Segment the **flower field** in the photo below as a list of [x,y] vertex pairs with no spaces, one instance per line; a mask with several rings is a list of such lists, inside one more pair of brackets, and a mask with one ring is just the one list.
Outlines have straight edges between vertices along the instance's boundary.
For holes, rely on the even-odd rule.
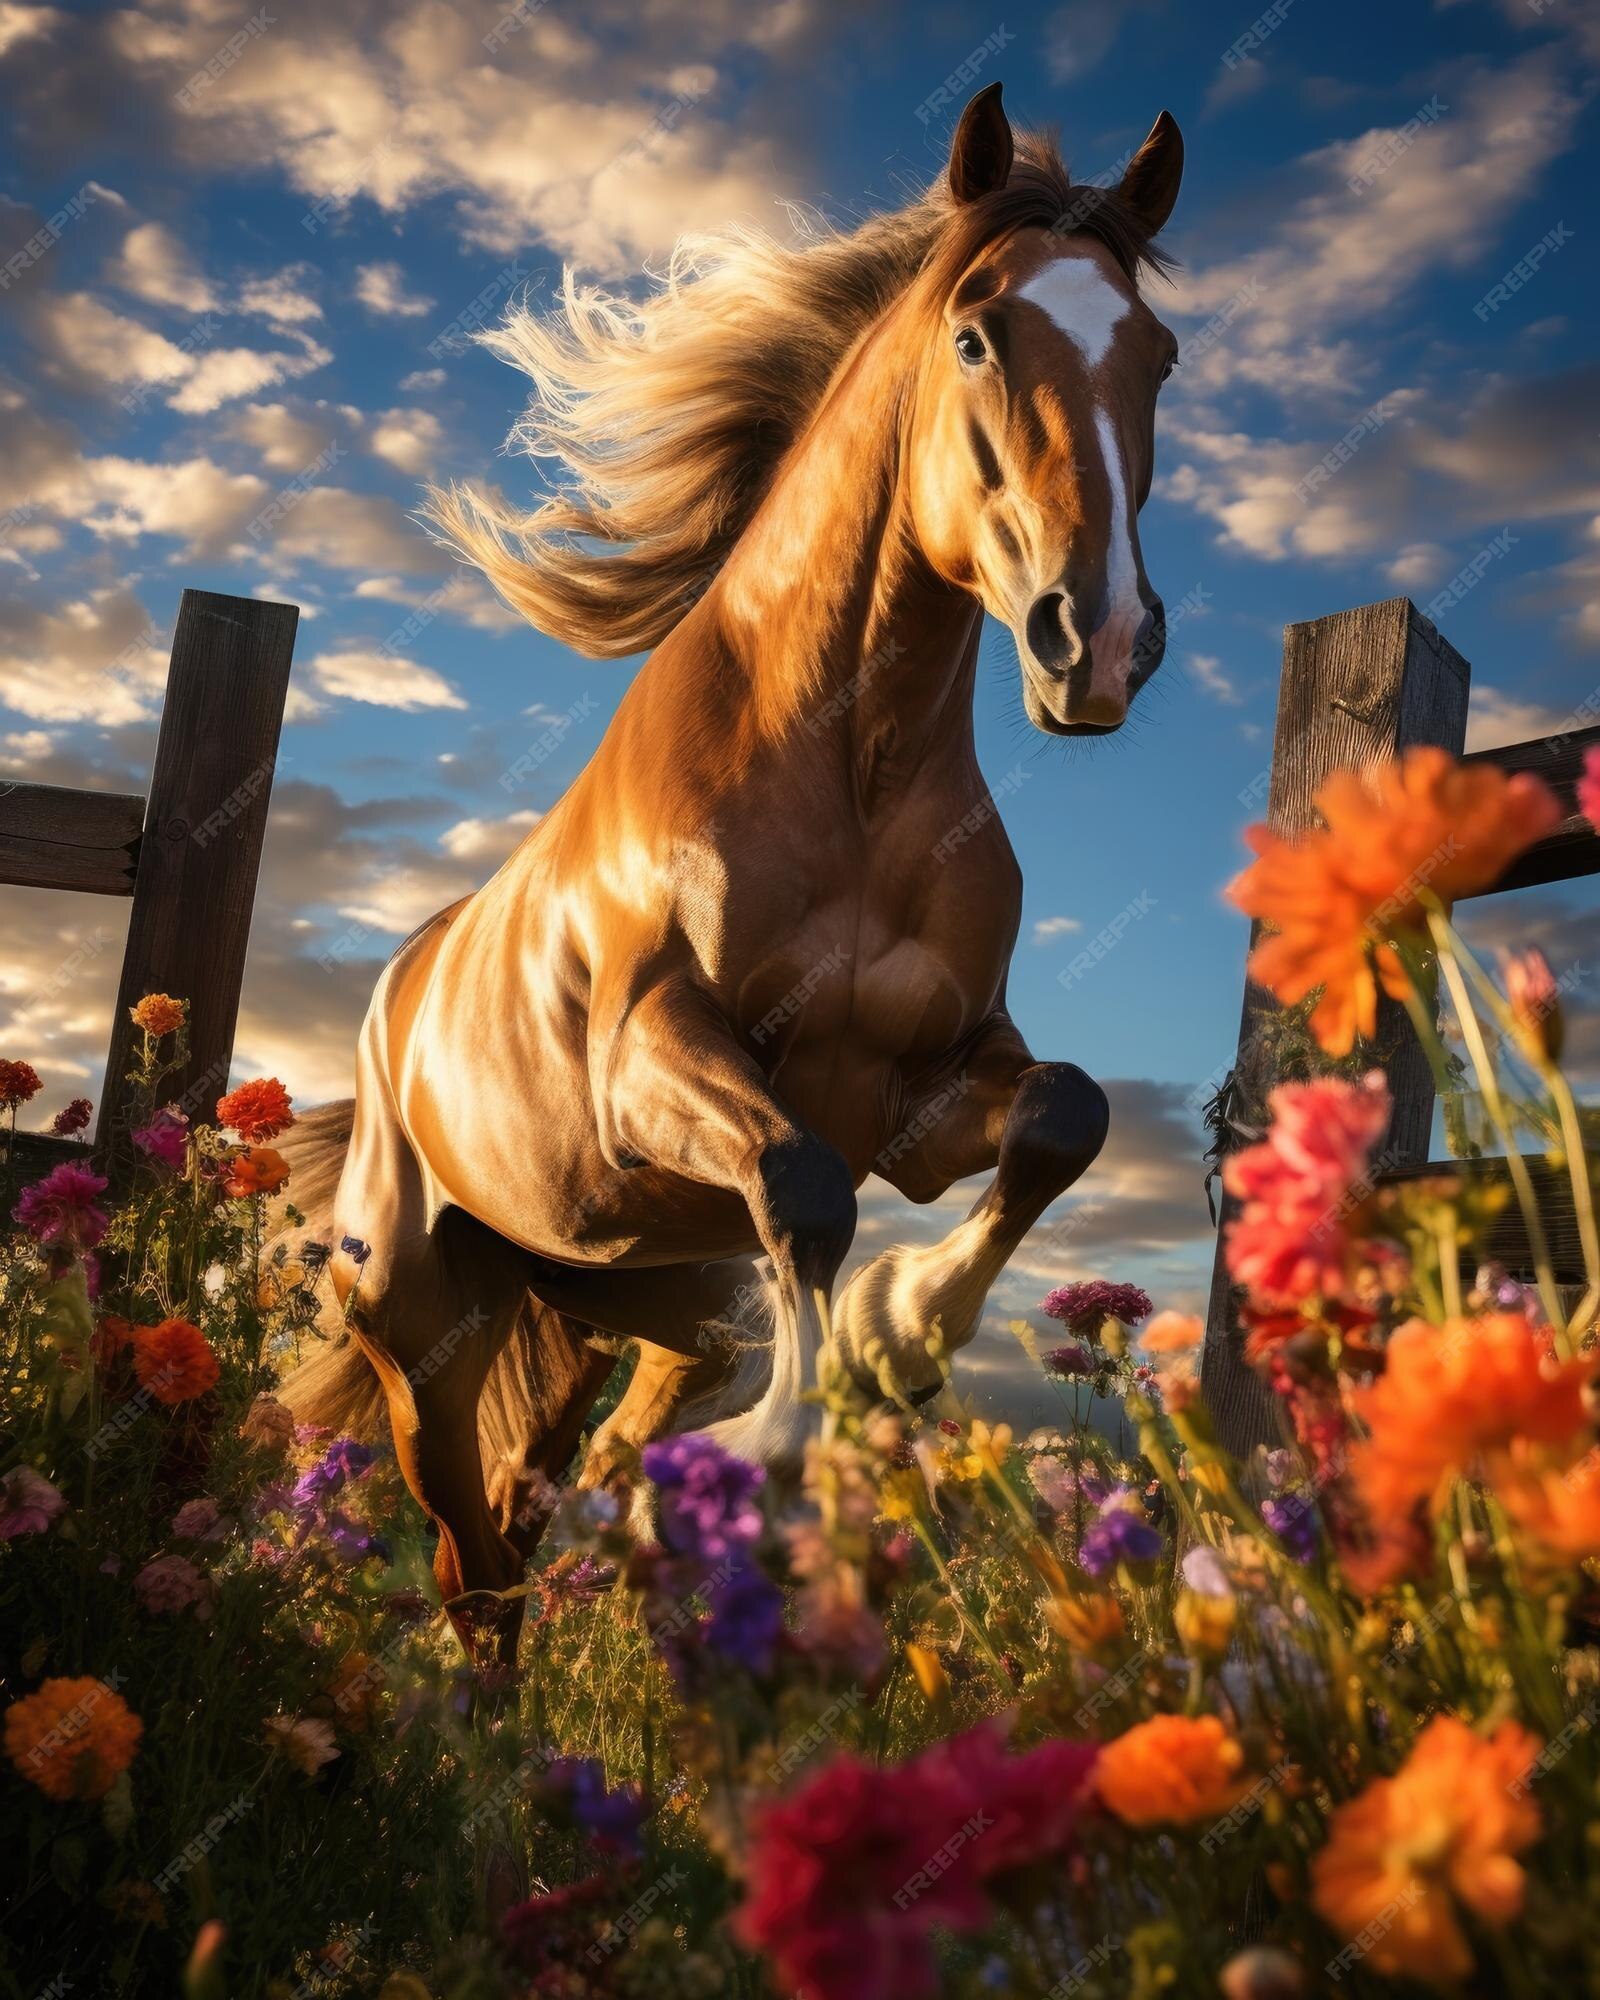
[[[0,1273],[0,1773],[9,1863],[0,1993],[493,1999],[798,1994],[814,2000],[981,1996],[1571,1995],[1600,1991],[1600,1382],[1600,1237],[1581,1109],[1563,1072],[1558,984],[1535,953],[1480,967],[1449,914],[1562,816],[1540,783],[1413,750],[1401,764],[1329,781],[1320,829],[1293,841],[1258,828],[1233,900],[1266,927],[1252,969],[1300,1023],[1318,1062],[1273,1093],[1262,1134],[1223,1163],[1247,1351],[1282,1412],[1283,1443],[1238,1463],[1217,1443],[1200,1385],[1200,1322],[1112,1279],[1067,1281],[1041,1303],[1062,1334],[1040,1363],[1060,1388],[1060,1424],[1024,1439],[965,1414],[953,1388],[923,1412],[827,1378],[799,1491],[692,1434],[651,1444],[632,1473],[650,1498],[565,1487],[524,1587],[530,1613],[515,1687],[473,1672],[436,1601],[428,1535],[384,1442],[299,1427],[275,1390],[330,1326],[329,1243],[267,1238],[267,1202],[295,1195],[279,1140],[296,1116],[280,1081],[247,1081],[195,1124],[163,1100],[187,1033],[181,1000],[146,998],[132,1167],[113,1190],[85,1152],[26,1184],[9,1156]],[[1386,1189],[1375,1176],[1391,1104],[1369,1048],[1380,990],[1404,1004],[1466,1131],[1511,1162],[1509,1198],[1442,1177]],[[1590,1286],[1558,1286],[1529,1206],[1535,1269],[1512,1277],[1482,1256],[1498,1200],[1530,1201],[1534,1152],[1570,1181]],[[40,1083],[22,1056],[0,1063],[0,1099],[14,1127]],[[1138,1450],[1122,1458],[1090,1411],[1117,1398]],[[89,1125],[81,1100],[56,1121],[68,1141]]]

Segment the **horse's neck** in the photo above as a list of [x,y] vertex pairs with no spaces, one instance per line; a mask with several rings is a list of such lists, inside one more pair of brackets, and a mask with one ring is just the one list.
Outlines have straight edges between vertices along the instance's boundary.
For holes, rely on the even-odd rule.
[[899,482],[898,388],[906,363],[887,338],[869,343],[849,362],[727,563],[708,606],[746,671],[758,725],[764,733],[787,736],[799,729],[838,748],[869,784],[889,748],[898,770],[908,773],[971,735],[971,696],[980,610],[971,598],[936,577],[912,538]]

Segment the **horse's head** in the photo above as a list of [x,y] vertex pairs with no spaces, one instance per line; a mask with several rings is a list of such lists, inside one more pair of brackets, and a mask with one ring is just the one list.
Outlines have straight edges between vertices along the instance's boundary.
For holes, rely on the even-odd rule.
[[[1053,227],[1029,223],[999,232],[965,263],[943,294],[943,309],[917,384],[907,466],[916,539],[939,574],[977,595],[987,612],[1013,629],[1020,655],[1026,713],[1038,729],[1061,735],[1104,734],[1120,726],[1137,691],[1159,666],[1165,643],[1163,606],[1145,574],[1136,521],[1152,478],[1154,413],[1159,388],[1174,366],[1178,343],[1137,292],[1138,256],[1172,212],[1181,175],[1183,150],[1178,126],[1164,112],[1112,192],[1078,188]],[[1002,196],[1013,167],[1013,137],[994,84],[968,104],[951,146],[950,191],[958,208]]]

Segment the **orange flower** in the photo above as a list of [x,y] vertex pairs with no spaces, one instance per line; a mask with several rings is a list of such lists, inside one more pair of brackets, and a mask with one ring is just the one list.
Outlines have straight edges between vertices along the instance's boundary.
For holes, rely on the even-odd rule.
[[132,1021],[149,1035],[155,1038],[183,1027],[187,1013],[186,1003],[163,993],[153,993],[146,996],[130,1010]]
[[1183,1825],[1213,1818],[1232,1809],[1249,1786],[1240,1775],[1244,1751],[1218,1718],[1160,1715],[1133,1727],[1103,1747],[1095,1769],[1094,1784],[1103,1803],[1129,1826]]
[[1442,1329],[1414,1319],[1398,1329],[1387,1344],[1385,1373],[1355,1400],[1371,1436],[1352,1454],[1353,1477],[1371,1512],[1378,1520],[1392,1519],[1422,1500],[1435,1497],[1447,1477],[1468,1471],[1483,1453],[1504,1448],[1519,1438],[1546,1445],[1570,1445],[1586,1427],[1583,1388],[1594,1372],[1594,1360],[1554,1362],[1547,1333],[1533,1329],[1519,1313],[1496,1313],[1474,1320],[1451,1320]]
[[199,1329],[187,1320],[172,1317],[155,1326],[134,1328],[134,1368],[140,1383],[157,1401],[170,1406],[202,1395],[215,1385],[221,1372],[218,1358]]
[[290,1174],[289,1162],[276,1150],[263,1146],[256,1146],[248,1152],[237,1155],[229,1162],[228,1171],[224,1184],[227,1194],[234,1197],[274,1194],[285,1184]]
[[133,1760],[144,1724],[110,1686],[94,1677],[47,1678],[35,1693],[11,1704],[4,1715],[5,1750],[20,1774],[52,1799],[63,1801],[101,1798]]
[[1512,1857],[1538,1838],[1542,1822],[1525,1780],[1542,1747],[1539,1739],[1514,1722],[1503,1722],[1486,1741],[1460,1720],[1446,1714],[1428,1723],[1396,1777],[1377,1779],[1332,1814],[1327,1842],[1312,1861],[1312,1901],[1321,1917],[1346,1940],[1366,1934],[1364,1963],[1380,1976],[1416,1978],[1438,1986],[1457,1983],[1472,1971],[1473,1957],[1456,1912],[1458,1900],[1490,1924],[1503,1924],[1520,1913],[1525,1872]]
[[1204,1332],[1203,1323],[1197,1315],[1167,1310],[1159,1313],[1150,1321],[1139,1337],[1139,1344],[1148,1353],[1165,1355],[1186,1353],[1200,1345]]
[[216,1109],[218,1125],[235,1130],[246,1143],[270,1141],[295,1122],[289,1093],[279,1080],[272,1078],[246,1082],[219,1100]]
[[1245,838],[1259,858],[1230,885],[1229,896],[1243,912],[1274,927],[1250,957],[1250,974],[1285,1004],[1294,1004],[1319,987],[1323,990],[1310,1024],[1323,1049],[1338,1056],[1349,1052],[1356,1037],[1375,1034],[1377,982],[1395,998],[1403,997],[1407,982],[1395,940],[1420,937],[1426,926],[1419,893],[1428,889],[1445,904],[1491,885],[1515,857],[1561,822],[1561,807],[1543,782],[1526,773],[1508,777],[1493,766],[1462,767],[1444,750],[1418,746],[1396,762],[1331,775],[1313,800],[1326,825],[1290,839],[1265,826],[1251,827]]
[[1545,1552],[1573,1565],[1600,1554],[1600,1446],[1589,1450],[1576,1460],[1556,1459],[1519,1441],[1490,1460],[1488,1474],[1493,1489],[1516,1529]]

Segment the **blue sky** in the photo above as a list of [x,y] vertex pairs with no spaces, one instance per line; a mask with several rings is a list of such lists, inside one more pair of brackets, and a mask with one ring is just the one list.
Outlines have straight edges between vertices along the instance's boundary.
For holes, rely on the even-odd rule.
[[[979,750],[1003,808],[1028,884],[1012,1005],[1034,1046],[1112,1080],[1117,1129],[1066,1250],[1035,1245],[1001,1286],[1000,1307],[1025,1306],[1050,1278],[1100,1269],[1189,1301],[1210,1262],[1196,1094],[1232,1053],[1244,928],[1220,903],[1268,760],[1283,624],[1404,590],[1425,607],[1482,548],[1502,550],[1438,622],[1474,665],[1474,740],[1512,740],[1558,726],[1600,681],[1600,393],[1594,203],[1600,27],[1578,0],[1246,5],[839,6],[825,0],[507,7],[477,0],[162,0],[138,9],[0,5],[0,83],[11,140],[0,189],[0,771],[57,782],[143,788],[172,616],[184,585],[291,598],[304,612],[241,1027],[240,1065],[278,1070],[306,1100],[339,1091],[376,967],[411,924],[486,876],[592,751],[632,669],[580,661],[519,623],[410,521],[423,479],[449,474],[531,494],[536,469],[499,451],[520,404],[520,379],[458,335],[523,287],[548,298],[564,263],[625,288],[685,230],[740,220],[783,231],[795,201],[845,227],[935,174],[965,96],[998,77],[1015,123],[1053,123],[1080,178],[1111,171],[1166,106],[1186,131],[1188,171],[1168,241],[1184,268],[1155,301],[1187,346],[1160,410],[1157,483],[1140,525],[1150,575],[1177,618],[1166,665],[1117,739],[1047,744],[1022,723],[1010,636],[987,630],[978,707]],[[0,1046],[39,1065],[54,1104],[97,1086],[124,911],[81,899],[5,890]],[[945,1224],[869,1194],[862,1243]],[[1304,476],[1352,430],[1360,448],[1310,492]],[[1066,984],[1076,955],[1121,917],[1119,941]],[[1566,920],[1549,896],[1521,912],[1548,933]]]

